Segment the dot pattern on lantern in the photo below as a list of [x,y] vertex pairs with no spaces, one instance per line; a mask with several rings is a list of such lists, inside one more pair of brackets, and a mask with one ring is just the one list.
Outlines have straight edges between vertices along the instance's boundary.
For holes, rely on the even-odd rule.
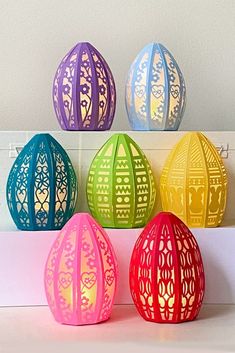
[[171,211],[184,221],[189,227],[211,227],[218,226],[221,222],[225,211],[227,191],[227,174],[222,159],[214,146],[202,133],[196,132],[190,132],[183,137],[171,152],[166,162],[161,175],[160,186],[162,205],[164,211]]
[[126,107],[131,127],[135,130],[177,130],[179,126],[184,113],[186,98],[186,91],[184,79],[180,69],[172,55],[163,45],[156,43],[150,43],[142,49],[131,66],[128,75],[126,86]]
[[7,183],[7,200],[10,213],[17,227],[22,230],[35,230],[60,229],[73,214],[76,202],[77,194],[77,182],[74,170],[70,160],[67,154],[60,144],[49,134],[36,134],[28,143],[19,154],[10,172]]
[[194,237],[188,228],[177,217],[172,214],[162,212],[155,217],[145,228],[138,239],[133,250],[130,266],[130,287],[133,300],[141,316],[148,321],[167,323],[176,323],[195,319],[199,312],[202,302],[204,294],[205,280],[202,260],[199,248]]
[[145,156],[136,143],[127,134],[115,134],[108,140],[96,155],[90,167],[87,183],[87,198],[89,207],[92,214],[104,227],[123,228],[141,227],[145,225],[151,214],[155,201],[156,192],[152,170]]
[[116,100],[116,93],[114,80],[109,66],[99,52],[90,44],[85,43],[79,43],[64,57],[57,70],[53,85],[53,99],[55,112],[62,129],[67,130],[105,130],[110,129],[115,112]]
[[89,214],[75,214],[71,219],[64,227],[53,245],[48,257],[45,269],[45,288],[49,306],[56,320],[61,323],[76,325],[91,324],[107,320],[110,316],[116,289],[117,277],[117,264],[115,255],[112,246],[106,233],[95,221]]

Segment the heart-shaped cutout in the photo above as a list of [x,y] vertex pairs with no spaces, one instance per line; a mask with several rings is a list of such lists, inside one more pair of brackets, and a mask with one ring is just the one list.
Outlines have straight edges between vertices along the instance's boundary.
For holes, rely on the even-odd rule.
[[36,191],[36,197],[41,204],[43,204],[47,199],[49,192],[47,189],[42,189],[44,190],[38,189]]
[[67,272],[60,272],[59,275],[59,281],[63,288],[65,289],[70,286],[70,285],[72,282],[72,277],[71,273]]
[[157,99],[161,97],[163,95],[164,91],[164,86],[162,85],[153,85],[152,88],[152,93]]
[[19,201],[19,202],[23,203],[25,200],[27,196],[26,189],[20,189],[22,188],[18,189],[17,190],[16,192],[17,198]]
[[108,285],[111,286],[113,284],[115,277],[115,273],[113,269],[109,269],[111,270],[106,270],[105,273],[105,279]]
[[143,85],[136,85],[135,88],[135,93],[140,99],[145,93],[145,86]]
[[81,277],[81,280],[83,284],[86,288],[90,289],[95,285],[96,281],[96,273],[94,272],[84,272]]
[[171,85],[170,92],[174,99],[175,97],[175,99],[179,96],[180,90],[180,89],[179,85]]
[[60,203],[62,204],[66,197],[67,193],[67,192],[66,188],[61,188],[63,189],[58,190],[57,195]]

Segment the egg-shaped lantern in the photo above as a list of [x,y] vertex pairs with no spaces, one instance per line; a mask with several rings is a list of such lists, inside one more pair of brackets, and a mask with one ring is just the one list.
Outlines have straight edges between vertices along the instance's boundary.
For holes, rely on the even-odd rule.
[[92,214],[99,222],[103,227],[118,228],[132,228],[145,226],[152,212],[155,201],[156,192],[154,180],[150,165],[141,149],[128,135],[119,133],[112,136],[103,146],[96,155],[91,164],[87,181],[87,197],[88,205]]
[[115,254],[109,239],[105,231],[89,214],[83,213],[79,214],[75,214],[67,223],[60,232],[49,253],[45,268],[45,272],[44,279],[46,294],[49,306],[56,321],[64,324],[77,325],[93,324],[107,320],[110,316],[117,284],[117,264]]
[[130,265],[130,287],[133,300],[140,315],[146,320],[161,323],[178,323],[195,319],[199,313],[204,295],[205,279],[202,259],[198,245],[193,235],[187,227],[181,220],[171,213],[161,212],[149,222],[137,240],[133,250]]
[[186,91],[184,79],[181,70],[170,52],[161,44],[155,43],[150,43],[143,48],[136,58],[129,70],[126,86],[126,107],[130,124],[133,130],[177,130],[179,126],[184,113],[186,98]]
[[66,55],[62,60],[56,72],[53,85],[53,97],[54,109],[61,128],[65,130],[107,130],[111,127],[115,113],[116,99],[116,93],[114,79],[110,69],[107,63],[98,50],[89,43],[85,42],[81,42],[74,46]]
[[67,154],[60,144],[49,134],[37,134],[27,143],[16,159],[9,174],[6,190],[6,194],[9,211],[18,229],[23,230],[46,230],[61,229],[66,222],[72,215],[74,211],[77,197],[77,182],[76,175],[71,162]]
[[175,214],[190,227],[217,227],[221,222],[225,211],[227,190],[227,174],[222,160],[214,145],[200,132],[188,132],[183,137],[173,149],[170,154],[166,162],[161,175],[160,184],[160,190],[162,205],[164,211],[170,211]]

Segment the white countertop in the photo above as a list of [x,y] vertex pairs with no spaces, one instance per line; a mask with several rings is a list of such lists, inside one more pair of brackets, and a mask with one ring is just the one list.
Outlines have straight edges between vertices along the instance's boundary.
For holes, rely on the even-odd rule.
[[137,352],[145,353],[152,352],[159,353],[182,352],[189,353],[226,352],[235,353],[235,305],[204,305],[197,320],[181,324],[157,324],[144,321],[137,313],[134,305],[115,305],[113,311],[111,319],[105,323],[89,326],[72,326],[62,325],[55,322],[48,308],[44,306],[32,307],[0,307],[0,353],[58,353],[107,352],[112,353],[117,352],[126,353]]

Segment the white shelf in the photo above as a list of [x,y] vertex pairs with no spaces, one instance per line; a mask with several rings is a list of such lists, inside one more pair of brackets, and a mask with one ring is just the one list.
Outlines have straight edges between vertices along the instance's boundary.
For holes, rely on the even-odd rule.
[[[43,277],[45,262],[51,246],[58,234],[58,231],[36,232],[24,232],[16,231],[14,232],[0,232],[0,306],[45,305],[46,301],[43,282]],[[203,259],[206,277],[206,284],[205,303],[228,304],[235,304],[235,267],[234,263],[235,235],[235,226],[225,227],[192,229],[200,247]],[[119,278],[117,294],[115,304],[131,304],[132,300],[130,296],[129,287],[129,262],[133,247],[142,229],[106,229],[115,250],[117,256],[119,268]]]
[[138,315],[133,305],[115,305],[110,320],[102,324],[87,326],[71,326],[58,324],[53,318],[47,307],[38,307],[0,308],[0,353],[17,353],[21,352],[28,353],[63,353],[67,352],[72,353],[84,352],[109,353],[131,352],[140,353],[170,353],[174,352],[195,353],[207,353],[214,352],[235,353],[235,305],[204,305],[197,320],[180,324],[158,324],[145,321]]

